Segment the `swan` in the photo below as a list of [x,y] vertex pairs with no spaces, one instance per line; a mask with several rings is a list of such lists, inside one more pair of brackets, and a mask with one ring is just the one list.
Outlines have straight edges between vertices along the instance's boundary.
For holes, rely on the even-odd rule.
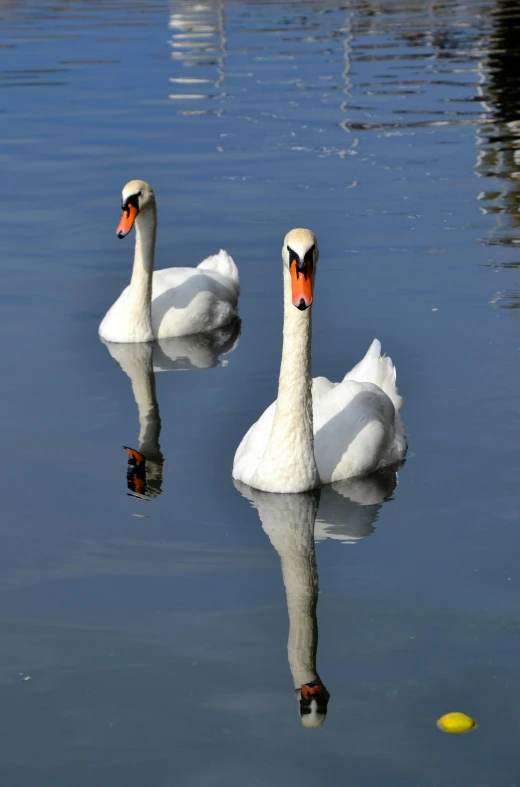
[[286,235],[282,249],[284,292],[283,346],[277,399],[244,436],[235,454],[232,473],[233,478],[259,490],[277,493],[297,493],[311,490],[335,481],[367,476],[384,467],[393,465],[404,459],[407,449],[405,430],[399,413],[402,403],[396,384],[396,373],[391,358],[381,355],[381,344],[375,338],[363,359],[338,383],[333,383],[323,377],[311,378],[311,309],[314,282],[319,254],[316,236],[309,229],[293,229]]
[[236,318],[240,288],[238,270],[231,256],[224,250],[206,259],[195,268],[168,268],[153,272],[157,219],[157,210],[154,192],[149,184],[140,180],[132,180],[122,190],[122,217],[117,229],[118,238],[124,238],[135,223],[136,233],[133,271],[129,286],[123,291],[104,317],[99,328],[99,336],[107,342],[131,343],[146,342],[161,338],[176,337],[210,331],[225,325]]
[[326,537],[353,544],[372,533],[382,505],[391,495],[396,485],[396,473],[388,470],[369,478],[344,481],[310,492],[295,494],[273,494],[253,489],[238,481],[234,482],[236,487],[257,511],[263,529],[280,558],[289,620],[289,631],[287,653],[302,725],[306,727],[322,727],[326,717],[330,695],[317,670],[318,632],[317,608],[318,596],[318,574],[315,549],[315,544]]

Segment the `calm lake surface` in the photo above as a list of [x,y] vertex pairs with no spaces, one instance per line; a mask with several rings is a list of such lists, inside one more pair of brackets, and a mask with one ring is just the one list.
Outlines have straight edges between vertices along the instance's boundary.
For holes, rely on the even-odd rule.
[[[273,787],[329,785],[356,787],[513,787],[520,784],[520,577],[517,566],[520,547],[520,235],[517,218],[520,184],[520,11],[516,2],[419,2],[400,0],[321,2],[50,2],[0,2],[0,202],[2,343],[1,428],[3,457],[0,532],[0,777],[5,787],[143,787]],[[231,481],[232,457],[243,434],[276,394],[281,344],[281,242],[293,226],[309,226],[319,235],[321,252],[314,310],[313,372],[337,380],[358,360],[376,335],[397,366],[411,450],[397,480],[322,494],[313,538],[304,496],[289,513],[258,498],[254,508]],[[240,328],[201,340],[122,350],[106,347],[96,336],[100,319],[129,279],[134,239],[116,240],[121,187],[133,177],[152,182],[159,205],[158,266],[193,264],[222,247],[231,252],[241,272]],[[317,646],[318,672],[330,693],[327,718],[319,730],[302,727],[295,690],[300,661]],[[471,714],[480,726],[466,737],[442,734],[434,725],[439,716],[455,709]],[[122,445],[138,448],[145,440],[154,456],[144,479],[129,473]]]

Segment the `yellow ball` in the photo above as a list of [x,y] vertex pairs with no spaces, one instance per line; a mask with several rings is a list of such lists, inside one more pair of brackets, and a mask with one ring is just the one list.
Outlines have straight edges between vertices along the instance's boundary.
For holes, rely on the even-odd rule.
[[444,715],[437,721],[437,725],[442,731],[452,733],[464,733],[476,728],[477,726],[476,722],[466,714],[457,712],[453,712]]

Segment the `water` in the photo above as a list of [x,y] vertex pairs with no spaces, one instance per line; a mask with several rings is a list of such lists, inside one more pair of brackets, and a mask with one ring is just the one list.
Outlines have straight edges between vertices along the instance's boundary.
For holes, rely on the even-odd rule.
[[[0,213],[2,248],[2,489],[0,537],[0,772],[5,785],[153,785],[283,787],[294,784],[508,787],[518,782],[517,740],[520,727],[518,524],[519,351],[518,152],[520,148],[518,69],[519,12],[514,2],[273,2],[11,2],[0,3]],[[382,478],[369,488],[323,490],[312,540],[315,499],[249,503],[229,478],[233,453],[244,432],[276,394],[281,332],[280,241],[291,226],[310,226],[320,238],[321,255],[314,309],[314,372],[339,380],[378,335],[397,366],[411,451],[398,479]],[[133,239],[115,239],[121,188],[132,177],[151,181],[159,206],[158,265],[192,264],[224,246],[241,267],[240,327],[205,344],[156,347],[121,354],[97,340],[98,322],[129,278]],[[304,729],[293,690],[315,647],[318,626],[317,669],[331,696],[321,729]],[[434,721],[452,709],[475,716],[480,728],[467,736],[442,735]],[[143,442],[156,452],[143,477],[130,468],[122,444],[137,449]],[[288,648],[288,606],[299,649]],[[141,433],[132,385],[143,393]]]

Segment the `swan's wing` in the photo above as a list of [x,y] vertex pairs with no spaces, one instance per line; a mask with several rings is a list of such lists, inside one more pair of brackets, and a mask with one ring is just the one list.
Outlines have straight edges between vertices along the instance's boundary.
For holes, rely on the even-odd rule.
[[152,279],[152,300],[154,300],[165,292],[180,288],[192,279],[199,280],[204,283],[206,287],[213,288],[213,279],[202,274],[197,268],[187,267],[172,267],[161,269],[154,271]]
[[389,397],[375,384],[346,379],[322,395],[314,404],[315,457],[322,482],[327,483],[342,479],[368,475],[385,465],[392,463],[403,457],[394,456],[396,449],[395,409]]
[[374,339],[363,359],[346,374],[343,381],[352,380],[364,383],[373,383],[383,390],[389,397],[392,401],[396,410],[400,410],[403,402],[396,385],[396,369],[390,357],[381,354],[381,344],[378,339]]
[[[218,280],[223,279],[230,279],[233,284],[234,289],[239,288],[239,276],[238,269],[233,259],[226,251],[221,249],[218,254],[211,255],[205,259],[195,267],[175,267],[156,270],[154,274],[154,280],[156,279],[158,284],[168,281],[170,287],[183,281],[190,276],[197,275],[202,272],[212,274],[217,274]],[[225,282],[228,286],[231,282]]]
[[231,279],[239,290],[239,276],[238,269],[233,259],[225,250],[221,249],[218,254],[212,255],[201,262],[197,267],[200,269],[217,273],[221,276]]
[[162,338],[207,332],[226,324],[235,318],[239,287],[235,281],[216,272],[199,268],[167,268],[154,272],[152,286],[152,325],[155,337]]
[[313,404],[315,408],[317,403],[325,394],[326,394],[339,384],[330,382],[327,378],[323,377],[318,377],[313,379],[312,384]]

